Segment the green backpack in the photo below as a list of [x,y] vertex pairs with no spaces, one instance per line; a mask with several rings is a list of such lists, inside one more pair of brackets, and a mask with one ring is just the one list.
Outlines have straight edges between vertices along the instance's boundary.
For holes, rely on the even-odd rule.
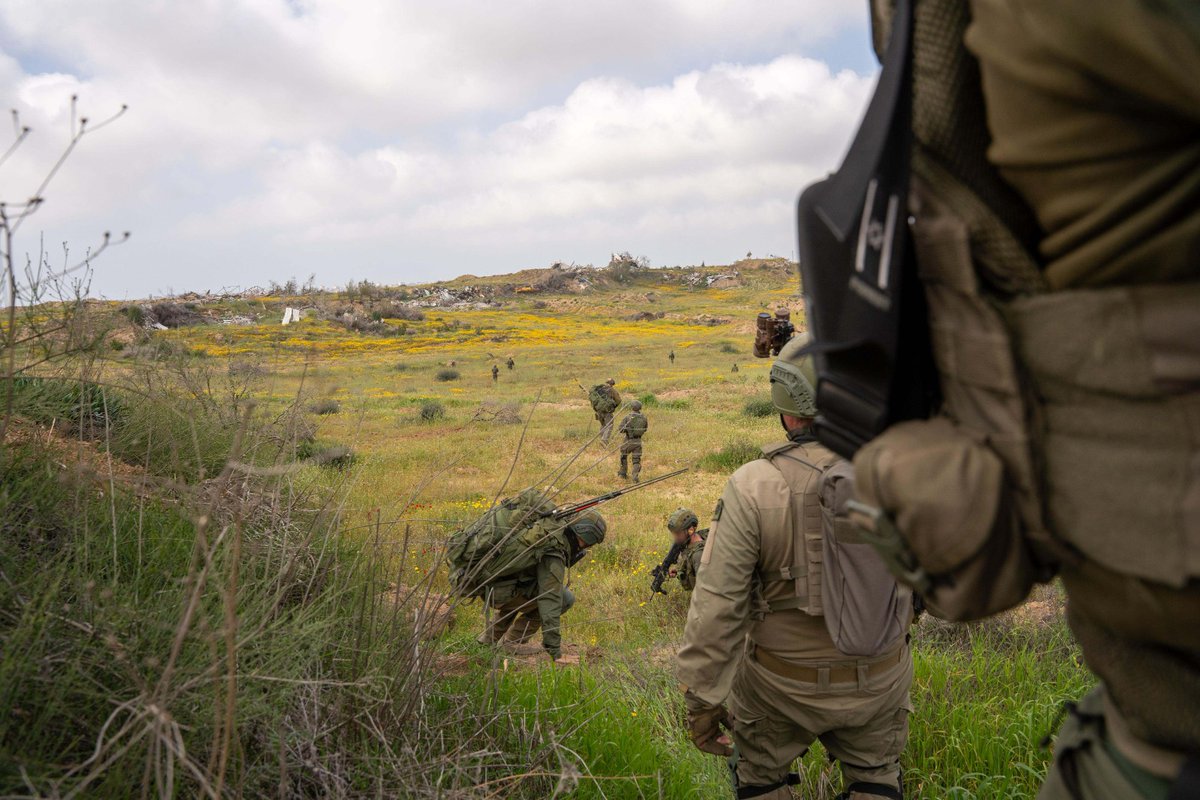
[[488,585],[496,579],[519,573],[535,565],[545,551],[560,539],[554,535],[557,527],[538,523],[556,506],[535,489],[527,489],[520,494],[497,505],[473,523],[451,535],[447,547],[450,583],[460,595],[482,597]]
[[639,413],[632,413],[625,421],[622,426],[622,430],[631,438],[640,439],[646,432],[648,428],[648,421],[645,416]]
[[614,393],[607,384],[601,384],[593,387],[589,393],[589,397],[593,410],[597,413],[606,414],[615,411],[618,405],[618,401]]

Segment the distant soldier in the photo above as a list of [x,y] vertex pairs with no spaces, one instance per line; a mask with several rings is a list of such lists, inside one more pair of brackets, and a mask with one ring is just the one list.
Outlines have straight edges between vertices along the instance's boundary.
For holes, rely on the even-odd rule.
[[589,393],[589,400],[594,411],[595,417],[601,424],[600,439],[606,446],[612,433],[614,411],[619,407],[621,401],[619,393],[615,388],[615,380],[611,378],[604,383],[594,386]]
[[667,526],[673,538],[675,546],[682,548],[677,561],[668,568],[668,576],[677,577],[683,589],[690,591],[694,589],[700,565],[708,529],[698,530],[698,519],[695,513],[689,509],[680,508],[669,517]]
[[560,617],[574,605],[574,595],[566,586],[566,569],[581,559],[586,550],[604,540],[607,526],[602,516],[593,508],[563,521],[546,515],[555,507],[534,489],[500,503],[471,526],[452,536],[447,551],[451,583],[463,594],[482,598],[494,615],[477,641],[484,644],[497,644],[513,654],[532,654],[540,649],[528,642],[539,629],[543,630],[541,647],[556,661],[561,657]]
[[491,370],[493,382],[496,383],[498,382],[498,378],[500,371],[498,365],[493,365]]
[[739,368],[737,363],[736,362],[732,365],[731,372],[732,373],[737,373],[739,372]]
[[673,350],[673,348],[670,352],[668,357],[671,364],[673,365],[675,361],[675,354]]
[[510,371],[514,370],[515,366],[515,362],[513,357],[509,356],[506,361],[507,369]]
[[[630,412],[622,421],[617,432],[624,434],[625,438],[620,447],[620,465],[617,475],[621,479],[630,478],[633,483],[638,483],[641,471],[643,450],[642,439],[648,428],[647,418],[641,413],[642,404],[635,400],[630,403]],[[627,469],[629,460],[633,461],[631,474]]]
[[[789,438],[733,473],[716,507],[702,554],[678,662],[678,676],[685,689],[689,733],[694,744],[704,752],[736,757],[732,764],[738,797],[786,800],[793,796],[789,787],[800,779],[789,768],[817,739],[840,765],[847,786],[841,798],[901,798],[900,757],[906,743],[913,663],[906,636],[912,617],[912,593],[897,586],[876,551],[844,532],[853,491],[853,467],[816,442],[811,429],[816,413],[813,369],[809,360],[797,354],[805,342],[800,336],[785,348],[771,370],[772,397]],[[732,728],[733,748],[721,728]]]

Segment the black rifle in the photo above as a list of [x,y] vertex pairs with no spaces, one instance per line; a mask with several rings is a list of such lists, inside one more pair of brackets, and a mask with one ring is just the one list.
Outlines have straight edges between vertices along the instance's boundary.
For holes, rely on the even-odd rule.
[[654,567],[652,571],[653,578],[651,586],[652,590],[652,594],[657,593],[666,594],[666,591],[662,588],[664,582],[669,576],[669,570],[676,562],[687,544],[673,543],[661,564]]
[[575,503],[562,505],[542,516],[557,520],[562,520],[634,491],[643,489],[653,484],[675,477],[688,471],[687,467],[674,472],[606,493],[597,497]]

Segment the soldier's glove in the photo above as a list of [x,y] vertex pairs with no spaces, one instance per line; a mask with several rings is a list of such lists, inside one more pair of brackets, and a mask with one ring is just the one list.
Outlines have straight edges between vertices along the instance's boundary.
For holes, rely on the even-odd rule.
[[726,708],[722,705],[710,705],[689,690],[685,694],[689,735],[694,745],[702,752],[727,757],[733,753],[729,737],[722,732],[721,727],[732,731],[732,721]]

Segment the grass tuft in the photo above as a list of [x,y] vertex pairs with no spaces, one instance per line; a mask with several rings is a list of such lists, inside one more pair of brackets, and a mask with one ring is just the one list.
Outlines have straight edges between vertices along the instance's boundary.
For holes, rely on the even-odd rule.
[[763,418],[777,415],[778,412],[772,400],[768,398],[756,398],[747,401],[743,407],[743,414],[749,417],[756,418]]
[[698,467],[704,471],[723,473],[731,473],[743,465],[762,456],[762,451],[760,447],[748,442],[740,441],[727,444],[719,451],[710,453],[699,460]]

